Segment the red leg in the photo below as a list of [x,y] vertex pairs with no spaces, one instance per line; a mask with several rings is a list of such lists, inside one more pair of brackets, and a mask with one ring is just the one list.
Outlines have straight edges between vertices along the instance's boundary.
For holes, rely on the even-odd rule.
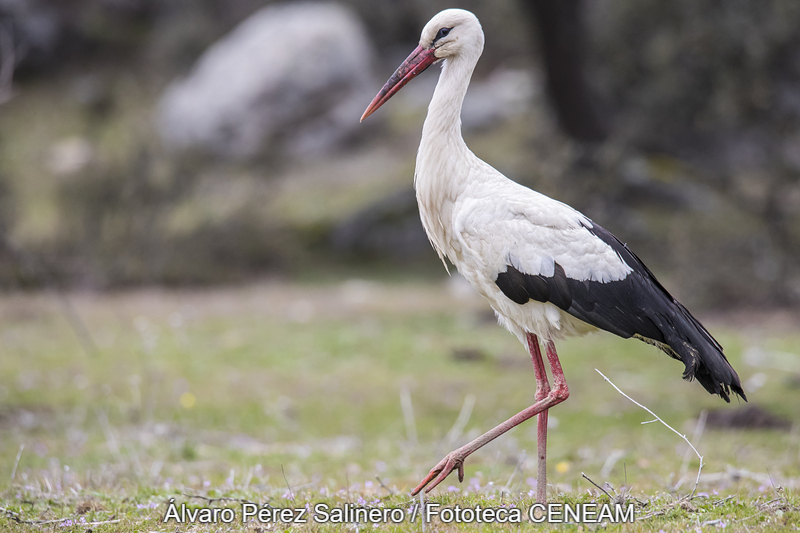
[[[450,453],[438,463],[412,492],[414,496],[424,489],[429,492],[440,483],[454,470],[458,470],[459,481],[463,481],[464,475],[463,462],[469,455],[489,442],[525,421],[568,399],[569,392],[553,342],[549,340],[546,350],[554,382],[553,389],[548,391],[542,399],[537,399],[534,404],[515,415],[466,445]],[[535,374],[545,377],[541,382],[546,383],[546,376],[543,363],[537,369],[537,356],[541,362],[541,355],[538,348],[538,342],[534,342],[536,349],[532,348],[531,337],[535,340],[535,336],[530,336],[528,342],[534,366]],[[546,488],[546,479],[542,482],[537,481],[537,499],[544,496],[543,492]],[[542,384],[537,378],[537,395]],[[546,417],[541,417],[544,424],[546,429]],[[539,443],[540,448],[547,445]],[[539,474],[542,470],[540,463]]]
[[[536,499],[538,503],[545,503],[546,499],[546,453],[547,435],[548,413],[549,411],[546,409],[537,415],[537,457],[538,461]],[[533,364],[537,386],[535,396],[537,402],[544,399],[551,391],[541,354],[539,343],[537,337],[529,332],[526,339]]]
[[537,453],[538,461],[537,478],[536,499],[537,503],[546,503],[547,472],[546,461],[547,434],[548,416],[548,409],[544,409],[537,417]]
[[535,400],[538,401],[546,397],[550,391],[550,387],[544,365],[537,336],[529,332],[526,338],[534,369],[536,384]]

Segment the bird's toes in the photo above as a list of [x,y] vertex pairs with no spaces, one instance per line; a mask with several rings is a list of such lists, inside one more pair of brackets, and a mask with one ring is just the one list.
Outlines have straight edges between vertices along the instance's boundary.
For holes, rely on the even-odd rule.
[[458,470],[458,477],[460,482],[463,482],[464,476],[463,458],[462,458],[454,453],[451,453],[442,460],[443,465],[438,475],[430,484],[426,489],[426,494],[434,488],[448,477],[454,470]]
[[431,483],[426,489],[426,493],[429,493],[431,491],[443,481],[447,478],[452,471],[452,469],[443,469],[435,479]]
[[423,488],[427,494],[448,477],[454,470],[458,470],[458,476],[459,482],[463,482],[464,478],[464,458],[456,452],[451,452],[432,468],[428,474],[410,494],[415,497]]
[[435,478],[440,475],[440,474],[446,462],[444,459],[442,461],[431,469],[427,475],[411,493],[412,496],[415,496],[431,482]]

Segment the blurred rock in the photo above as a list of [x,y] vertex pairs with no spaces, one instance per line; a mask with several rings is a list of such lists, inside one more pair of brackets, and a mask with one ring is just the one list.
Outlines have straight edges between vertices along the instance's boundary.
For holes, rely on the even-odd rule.
[[358,125],[358,118],[374,92],[375,84],[371,82],[372,47],[359,20],[347,8],[331,3],[302,3],[270,6],[255,13],[202,55],[187,78],[173,83],[164,94],[159,105],[158,128],[165,142],[173,147],[207,149],[218,155],[234,158],[251,158],[268,150],[283,149],[295,156],[326,153],[348,139]]

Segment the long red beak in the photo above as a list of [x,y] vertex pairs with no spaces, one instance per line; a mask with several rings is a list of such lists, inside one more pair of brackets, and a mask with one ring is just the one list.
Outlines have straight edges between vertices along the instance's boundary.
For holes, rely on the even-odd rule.
[[421,73],[437,60],[435,56],[435,48],[425,49],[421,46],[418,46],[397,69],[389,79],[364,112],[360,120],[362,121],[378,109],[412,79]]

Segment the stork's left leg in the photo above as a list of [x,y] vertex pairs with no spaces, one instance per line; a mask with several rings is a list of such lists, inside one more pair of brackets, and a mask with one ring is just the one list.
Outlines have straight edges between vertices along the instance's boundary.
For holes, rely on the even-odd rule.
[[[545,397],[479,437],[466,445],[453,451],[438,463],[412,492],[412,495],[416,495],[427,486],[427,493],[440,483],[454,470],[458,470],[459,481],[463,481],[464,475],[463,462],[470,454],[509,430],[532,417],[547,411],[551,407],[566,400],[569,396],[569,392],[553,342],[549,341],[546,346],[546,350],[553,378],[553,387]],[[546,489],[546,479],[541,482],[537,481],[537,500],[540,496],[543,502],[544,494],[538,491]],[[535,354],[531,353],[536,368]],[[546,419],[543,419],[546,429]],[[538,342],[536,346],[538,352]]]

